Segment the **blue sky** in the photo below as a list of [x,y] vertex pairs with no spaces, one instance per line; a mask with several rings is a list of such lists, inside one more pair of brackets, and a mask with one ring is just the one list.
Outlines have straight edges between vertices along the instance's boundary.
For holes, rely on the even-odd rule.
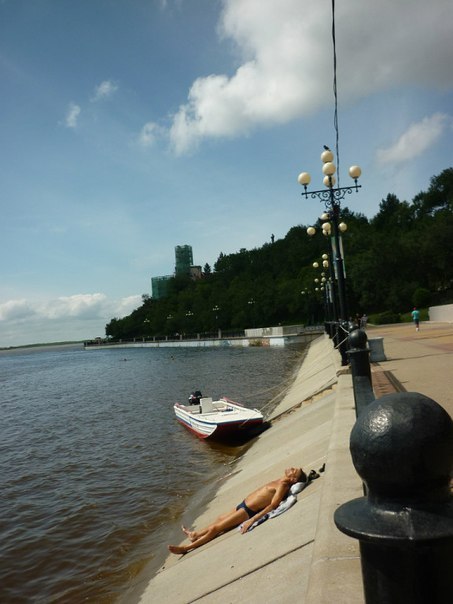
[[[278,240],[295,224],[312,224],[323,210],[319,202],[302,198],[297,178],[300,171],[310,171],[314,189],[323,187],[320,157],[323,144],[336,147],[333,122],[331,0],[0,0],[0,63],[2,90],[0,97],[0,160],[2,168],[0,239],[0,346],[101,337],[110,318],[124,316],[141,304],[141,294],[151,293],[150,277],[174,272],[174,245],[192,244],[195,264],[214,264],[219,254],[261,246],[273,233]],[[361,192],[347,199],[350,210],[373,216],[388,192],[407,200],[428,187],[430,178],[453,164],[453,50],[450,0],[382,0],[378,3],[346,0],[336,3],[336,32],[341,185],[347,185],[349,164],[362,166]]]

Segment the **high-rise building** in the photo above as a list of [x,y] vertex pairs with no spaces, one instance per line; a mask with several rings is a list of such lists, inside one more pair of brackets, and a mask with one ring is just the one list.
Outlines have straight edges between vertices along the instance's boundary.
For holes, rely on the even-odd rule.
[[193,264],[193,257],[192,246],[188,245],[175,246],[175,274],[190,274],[190,269]]
[[168,286],[169,280],[174,276],[170,275],[165,276],[159,276],[151,278],[152,293],[152,298],[157,300],[166,297],[168,294]]
[[192,246],[188,245],[175,246],[175,271],[174,275],[170,275],[154,277],[151,278],[152,294],[152,298],[156,300],[168,296],[168,281],[176,275],[188,275],[194,280],[202,278],[202,271],[201,266],[193,266],[193,255]]

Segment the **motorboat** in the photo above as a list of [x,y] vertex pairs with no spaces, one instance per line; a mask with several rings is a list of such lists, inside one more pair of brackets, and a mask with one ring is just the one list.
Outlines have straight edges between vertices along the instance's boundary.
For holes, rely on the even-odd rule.
[[263,414],[258,409],[250,409],[225,397],[214,400],[210,397],[197,397],[192,394],[188,406],[177,402],[174,406],[174,410],[177,420],[188,429],[201,439],[232,440],[254,432],[263,426],[264,420]]

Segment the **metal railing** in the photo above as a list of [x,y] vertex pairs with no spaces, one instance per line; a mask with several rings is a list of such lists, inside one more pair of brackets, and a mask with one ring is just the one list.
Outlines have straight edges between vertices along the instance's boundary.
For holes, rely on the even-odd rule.
[[359,329],[350,333],[348,353],[353,380],[357,419],[350,436],[350,448],[353,464],[364,484],[365,496],[345,503],[335,510],[334,520],[338,529],[347,535],[359,540],[363,581],[366,604],[446,604],[451,602],[451,573],[453,557],[453,497],[450,483],[453,464],[453,419],[438,403],[421,394],[412,392],[396,392],[375,400],[371,385],[371,374],[366,334]]

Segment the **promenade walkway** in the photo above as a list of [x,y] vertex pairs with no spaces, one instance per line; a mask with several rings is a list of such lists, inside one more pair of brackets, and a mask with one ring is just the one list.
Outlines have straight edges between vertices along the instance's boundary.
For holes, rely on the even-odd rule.
[[[298,495],[298,502],[286,513],[266,522],[244,536],[234,529],[184,556],[169,555],[158,573],[151,577],[141,577],[121,602],[188,604],[196,601],[203,604],[254,603],[268,602],[282,604],[296,601],[307,604],[364,604],[358,543],[338,531],[333,523],[333,514],[339,505],[363,494],[361,482],[353,467],[349,450],[349,437],[355,418],[351,374],[340,365],[340,356],[325,334],[313,342],[296,379],[273,415],[272,427],[259,437],[220,484],[214,497],[192,517],[189,511],[183,519],[184,524],[199,528],[237,505],[245,495],[262,484],[281,475],[285,467],[302,465],[306,471],[317,470],[325,463],[325,472]],[[453,326],[448,324],[422,324],[418,333],[412,325],[369,327],[368,337],[384,337],[384,348],[387,360],[372,365],[373,385],[376,396],[400,389],[420,392],[435,399],[451,413],[453,397]]]
[[[374,372],[380,370],[391,373],[395,381],[394,386],[400,385],[403,390],[419,392],[432,398],[446,409],[453,418],[453,323],[438,323],[422,322],[418,333],[412,324],[400,324],[372,327],[367,328],[367,334],[369,338],[378,337],[384,337],[384,349],[387,360],[376,364],[373,368]],[[375,392],[377,397],[393,390],[392,384],[387,384]]]

